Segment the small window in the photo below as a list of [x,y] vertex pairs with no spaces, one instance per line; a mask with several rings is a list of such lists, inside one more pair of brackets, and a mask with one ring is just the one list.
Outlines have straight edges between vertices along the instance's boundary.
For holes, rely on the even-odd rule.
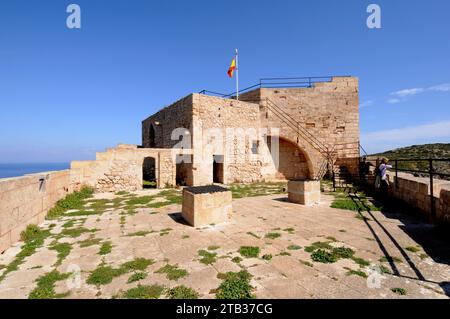
[[252,154],[258,154],[259,142],[260,141],[254,140],[256,141],[252,141],[252,145],[251,150],[252,148]]

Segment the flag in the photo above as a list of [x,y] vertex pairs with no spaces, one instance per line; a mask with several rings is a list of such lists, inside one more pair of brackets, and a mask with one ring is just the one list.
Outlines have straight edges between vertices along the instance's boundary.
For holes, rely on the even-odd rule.
[[236,62],[234,57],[233,59],[230,66],[228,70],[228,75],[231,79],[233,76],[234,71],[236,68]]

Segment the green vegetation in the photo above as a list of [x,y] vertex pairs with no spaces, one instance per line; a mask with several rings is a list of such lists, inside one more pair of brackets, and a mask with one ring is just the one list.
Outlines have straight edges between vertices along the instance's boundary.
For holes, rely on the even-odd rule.
[[243,257],[250,258],[256,258],[258,257],[260,252],[260,248],[259,247],[249,246],[242,246],[241,248],[240,246],[239,252]]
[[359,211],[359,212],[368,210],[373,211],[378,211],[382,209],[382,207],[377,205],[374,201],[370,201],[363,192],[359,191],[355,192],[337,191],[332,193],[335,197],[331,205],[332,209],[333,208],[348,210],[355,211]]
[[314,265],[308,261],[300,260],[299,261],[299,262],[306,266],[310,267],[314,267]]
[[86,282],[89,284],[98,285],[105,285],[111,283],[114,278],[119,276],[125,273],[126,272],[125,270],[121,268],[117,268],[117,269],[110,266],[103,266],[103,265],[98,267],[93,271],[92,271],[88,278]]
[[84,227],[77,227],[75,228],[67,228],[62,230],[58,237],[67,237],[76,238],[80,236],[85,233],[93,233],[99,230],[95,229],[88,229]]
[[415,253],[421,251],[421,249],[419,247],[415,246],[408,246],[410,247],[406,247],[405,249],[411,252]]
[[271,233],[267,233],[265,236],[265,238],[271,239],[275,239],[281,237],[281,234],[276,232],[269,232]]
[[91,198],[94,191],[93,188],[88,187],[84,187],[79,191],[68,195],[63,199],[59,200],[53,208],[49,211],[47,215],[47,219],[54,219],[62,215],[69,210],[74,209],[79,209],[83,207],[85,199]]
[[396,287],[398,288],[392,288],[391,291],[399,295],[406,295],[407,293],[405,289],[404,288],[400,288]]
[[155,273],[165,273],[168,280],[177,280],[188,275],[188,272],[185,270],[180,268],[179,269],[177,265],[172,265],[168,264],[155,271]]
[[53,245],[48,248],[57,252],[57,261],[55,264],[55,266],[61,265],[62,261],[69,255],[72,248],[72,245],[68,243],[57,243]]
[[216,262],[217,258],[217,253],[210,252],[206,250],[200,250],[199,249],[198,254],[201,258],[199,261],[204,264],[208,265],[213,263]]
[[332,253],[322,249],[317,249],[319,250],[315,250],[311,255],[312,260],[316,262],[327,263],[333,263],[337,261],[338,259],[338,257],[332,254]]
[[234,184],[229,187],[232,193],[232,197],[236,199],[238,198],[249,197],[261,196],[279,194],[284,194],[286,187],[286,183],[255,183],[251,184],[245,184],[247,185],[239,184]]
[[288,252],[284,251],[281,252],[277,255],[282,256],[290,256],[292,255]]
[[138,258],[135,258],[134,260],[127,262],[123,263],[121,267],[123,269],[127,272],[134,271],[141,271],[145,270],[148,266],[153,264],[156,262],[152,259]]
[[142,271],[146,269],[150,265],[154,263],[153,259],[137,258],[133,260],[123,264],[118,268],[114,268],[110,266],[101,265],[91,272],[87,280],[87,284],[99,285],[103,285],[111,283],[114,278],[133,271]]
[[137,236],[141,237],[146,236],[148,234],[153,233],[149,231],[137,231],[139,232],[130,233],[125,236],[130,237]]
[[402,263],[402,260],[400,258],[393,256],[395,257],[391,256],[384,256],[379,259],[380,262],[398,263]]
[[[450,158],[450,144],[436,143],[437,144],[413,145],[408,147],[400,148],[377,154],[371,155],[375,157],[383,157],[393,159],[416,159],[421,158],[425,159],[432,158]],[[400,169],[418,170],[427,171],[429,168],[429,164],[427,160],[423,161],[399,162],[398,164]],[[447,162],[433,162],[433,165],[436,171],[445,174],[450,174],[450,168]]]
[[380,265],[379,268],[382,274],[392,274],[391,270],[385,266],[384,265]]
[[126,291],[122,296],[123,298],[130,299],[158,299],[164,291],[164,287],[157,285],[139,285],[135,288],[132,288]]
[[299,250],[303,247],[296,245],[291,245],[286,248],[289,250]]
[[[369,266],[371,263],[363,259],[355,256],[355,252],[351,249],[346,247],[334,247],[329,244],[332,242],[315,242],[309,246],[305,247],[305,252],[312,253],[311,256],[312,260],[316,262],[327,263],[333,263],[340,259],[351,259],[357,264],[361,267]],[[330,236],[326,238],[331,238]]]
[[211,251],[212,249],[212,251],[216,250],[220,248],[221,247],[216,245],[212,245],[207,248],[207,249]]
[[61,294],[56,294],[54,290],[55,284],[56,282],[67,279],[71,274],[69,273],[62,274],[57,271],[58,270],[54,270],[42,276],[37,279],[37,287],[31,291],[28,297],[30,299],[48,299],[61,298],[66,297],[69,293]]
[[106,242],[101,245],[103,246],[101,246],[98,254],[101,255],[105,255],[109,254],[112,250],[112,246],[111,242]]
[[89,247],[91,246],[100,244],[102,240],[98,238],[91,237],[91,238],[81,241],[78,242],[80,247],[82,248]]
[[334,248],[328,243],[330,242],[315,242],[310,245],[306,247],[305,246],[305,251],[309,253],[311,253],[316,250],[319,249],[330,249]]
[[267,261],[271,260],[273,257],[271,254],[266,254],[262,256],[262,260],[263,259]]
[[118,191],[120,192],[116,192],[115,195],[121,196],[126,195],[130,195],[130,193],[126,191]]
[[358,270],[355,270],[349,269],[346,274],[348,276],[354,275],[359,276],[365,278],[367,278],[368,277],[366,273],[362,271]]
[[231,259],[232,261],[233,262],[238,264],[239,263],[243,260],[241,257],[237,256]]
[[17,270],[19,265],[23,263],[26,257],[33,255],[39,247],[43,245],[45,239],[50,236],[50,232],[47,230],[43,230],[35,225],[28,225],[26,229],[21,233],[21,237],[25,242],[20,251],[15,257],[13,261],[6,266],[5,269],[0,277],[0,282],[5,278],[8,273],[12,272]]
[[129,277],[127,283],[131,283],[145,279],[148,275],[146,272],[137,272],[133,274]]
[[290,234],[294,234],[295,230],[295,229],[291,227],[291,228],[282,229],[284,230],[282,231],[288,232]]
[[353,257],[355,253],[352,249],[344,247],[338,247],[332,249],[332,254],[333,254],[339,258],[346,259],[353,258]]
[[160,230],[160,231],[159,235],[162,236],[169,234],[169,232],[173,229],[169,228],[167,228]]
[[198,299],[199,295],[196,291],[191,288],[182,285],[167,290],[166,295],[169,299]]
[[216,292],[216,299],[251,299],[256,298],[252,292],[254,288],[250,284],[251,275],[245,270],[243,270],[239,272],[229,272],[225,274],[224,279],[218,288]]

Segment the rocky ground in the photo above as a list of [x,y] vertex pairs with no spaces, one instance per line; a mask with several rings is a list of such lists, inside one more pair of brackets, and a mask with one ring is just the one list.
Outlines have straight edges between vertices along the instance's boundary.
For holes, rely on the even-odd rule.
[[38,228],[31,227],[24,236],[24,240],[0,255],[0,298],[245,298],[249,297],[266,298],[447,298],[450,293],[449,245],[433,234],[431,227],[416,217],[397,212],[360,212],[330,207],[335,196],[323,193],[321,204],[311,207],[305,207],[287,202],[281,186],[277,185],[268,186],[265,195],[261,184],[254,193],[247,188],[233,188],[234,197],[242,197],[233,201],[233,214],[229,223],[196,228],[184,224],[180,214],[180,192],[176,190],[149,190],[132,193],[95,194],[93,198],[83,199],[81,207],[56,213]]

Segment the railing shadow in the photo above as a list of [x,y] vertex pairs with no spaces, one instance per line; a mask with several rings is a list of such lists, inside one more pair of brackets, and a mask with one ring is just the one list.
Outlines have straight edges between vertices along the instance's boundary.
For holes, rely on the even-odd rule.
[[[394,276],[415,280],[428,283],[438,284],[443,290],[446,295],[450,297],[450,282],[438,282],[426,279],[425,277],[412,260],[404,249],[395,238],[377,218],[372,212],[370,208],[357,194],[356,189],[353,189],[354,193],[349,195],[353,202],[360,207],[364,207],[364,210],[358,207],[358,213],[362,218],[389,263]],[[437,236],[436,232],[436,228],[426,223],[417,216],[410,216],[404,213],[401,207],[393,206],[393,203],[385,200],[381,213],[388,218],[395,218],[400,220],[404,226],[399,226],[403,231],[422,247],[429,257],[435,261],[448,264],[448,260],[450,256],[449,242],[443,242],[441,237]],[[370,217],[389,239],[403,257],[411,269],[415,273],[415,277],[408,276],[401,274],[391,255],[388,252],[385,245],[374,228],[364,216],[363,211],[369,215]]]

